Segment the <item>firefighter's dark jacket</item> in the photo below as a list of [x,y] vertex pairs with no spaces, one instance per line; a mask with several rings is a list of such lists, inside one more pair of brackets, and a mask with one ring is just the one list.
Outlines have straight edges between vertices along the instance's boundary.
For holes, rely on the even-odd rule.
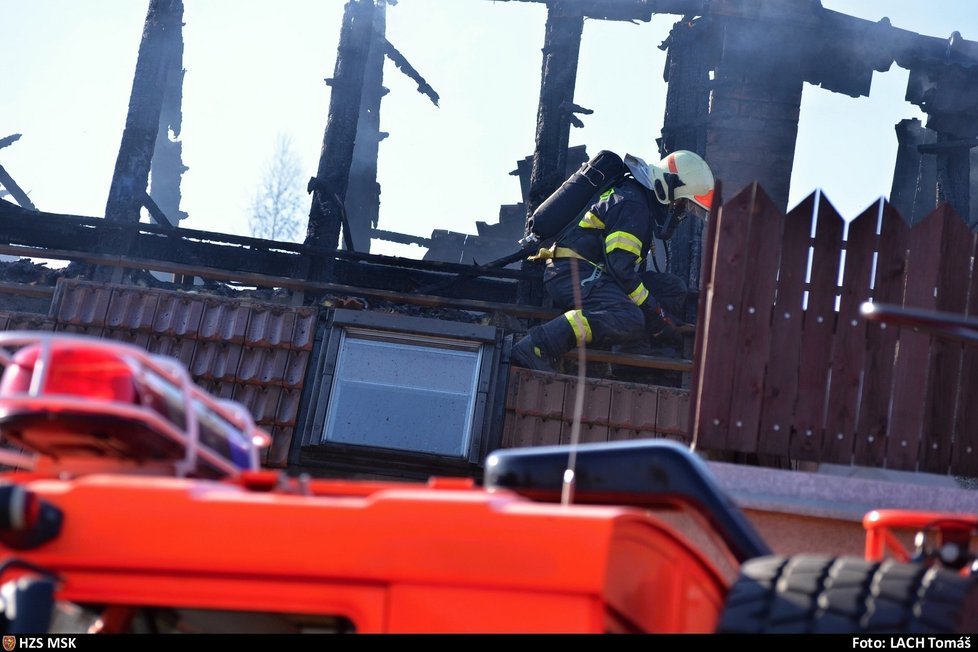
[[626,178],[623,182],[602,194],[573,229],[556,243],[557,251],[561,248],[570,249],[594,264],[603,265],[605,273],[610,274],[632,301],[646,312],[658,309],[657,301],[649,293],[640,276],[638,263],[643,262],[647,256],[653,239],[653,220],[661,224],[666,216],[667,208],[652,197],[649,191],[632,178]]

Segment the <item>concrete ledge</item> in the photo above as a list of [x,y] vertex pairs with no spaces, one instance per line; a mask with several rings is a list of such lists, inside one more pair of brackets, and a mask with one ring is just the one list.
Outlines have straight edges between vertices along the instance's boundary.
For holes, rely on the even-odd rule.
[[741,508],[803,516],[860,522],[866,513],[875,509],[895,509],[978,514],[978,491],[959,487],[953,478],[919,474],[865,470],[880,478],[860,477],[844,473],[859,474],[859,469],[828,467],[819,472],[789,471],[718,462],[707,462],[719,484]]

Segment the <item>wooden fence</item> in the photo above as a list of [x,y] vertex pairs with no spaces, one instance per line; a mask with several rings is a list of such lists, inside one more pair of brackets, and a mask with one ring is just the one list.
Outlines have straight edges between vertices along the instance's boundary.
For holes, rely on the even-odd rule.
[[918,471],[976,477],[978,468],[978,347],[883,323],[862,319],[859,306],[866,301],[963,314],[978,314],[978,279],[975,275],[975,236],[952,208],[941,206],[912,227],[884,200],[847,224],[825,198],[814,194],[784,216],[756,184],[725,203],[708,226],[704,251],[702,293],[690,417],[692,441],[698,449],[768,454],[799,460]]

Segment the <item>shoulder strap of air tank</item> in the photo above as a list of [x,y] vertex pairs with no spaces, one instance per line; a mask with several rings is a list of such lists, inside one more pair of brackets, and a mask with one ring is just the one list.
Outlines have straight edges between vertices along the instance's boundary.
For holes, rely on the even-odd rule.
[[[558,241],[565,236],[579,223],[572,219],[555,235],[518,250],[513,253],[490,262],[482,266],[487,268],[502,267],[523,258],[528,254],[535,253],[541,246],[545,246]],[[609,179],[603,184],[597,187],[588,204],[588,208],[603,194],[630,176],[627,171],[617,176]]]

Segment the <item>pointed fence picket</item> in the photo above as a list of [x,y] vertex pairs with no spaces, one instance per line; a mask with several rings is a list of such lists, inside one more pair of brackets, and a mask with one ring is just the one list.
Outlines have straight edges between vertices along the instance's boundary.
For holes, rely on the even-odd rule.
[[974,476],[978,473],[978,399],[978,347],[910,328],[865,321],[858,310],[867,301],[960,314],[978,314],[978,280],[974,281],[976,236],[949,206],[941,206],[912,227],[883,199],[847,224],[826,198],[815,193],[785,215],[779,211],[756,183],[723,204],[707,230],[690,413],[690,436],[697,449],[775,455],[791,459]]

